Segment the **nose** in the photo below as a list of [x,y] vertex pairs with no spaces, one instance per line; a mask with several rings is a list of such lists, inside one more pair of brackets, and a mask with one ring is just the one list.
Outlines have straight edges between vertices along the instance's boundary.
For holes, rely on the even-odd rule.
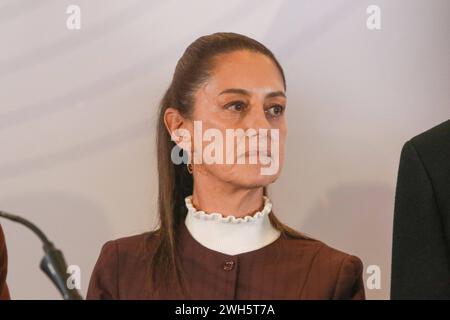
[[262,105],[258,106],[254,106],[247,114],[245,118],[245,130],[251,129],[255,130],[255,134],[258,138],[258,150],[260,151],[265,150],[270,153],[271,151],[271,134],[272,128],[271,124],[268,120],[266,113]]
[[257,131],[260,129],[271,129],[272,127],[270,123],[267,118],[264,108],[261,106],[254,106],[247,114],[245,118],[245,129],[250,129],[248,128],[254,129]]

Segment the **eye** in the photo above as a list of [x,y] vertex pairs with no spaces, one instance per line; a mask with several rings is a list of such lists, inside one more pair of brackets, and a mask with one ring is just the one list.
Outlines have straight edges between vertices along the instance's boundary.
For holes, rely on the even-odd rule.
[[245,104],[241,101],[235,101],[226,105],[226,108],[230,110],[240,112],[244,110],[245,108]]
[[277,104],[276,104],[266,110],[270,115],[275,117],[279,116],[283,114],[284,110],[285,107],[281,105]]

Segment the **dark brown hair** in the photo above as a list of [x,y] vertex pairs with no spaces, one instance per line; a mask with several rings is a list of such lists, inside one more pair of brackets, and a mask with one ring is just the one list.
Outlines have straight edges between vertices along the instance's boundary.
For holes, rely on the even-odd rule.
[[[273,61],[282,76],[284,87],[286,89],[285,75],[281,66],[271,51],[259,42],[241,34],[220,32],[200,37],[189,45],[178,62],[171,82],[160,103],[156,137],[159,189],[158,197],[159,227],[156,231],[157,237],[157,245],[152,258],[151,269],[153,285],[152,290],[155,292],[168,286],[167,281],[175,281],[182,295],[187,296],[187,289],[183,280],[184,276],[176,250],[177,242],[176,234],[178,226],[183,223],[187,213],[185,205],[185,198],[193,193],[193,176],[188,172],[185,164],[176,165],[171,160],[171,153],[176,144],[172,141],[164,122],[164,115],[167,108],[171,107],[176,109],[185,117],[190,117],[194,104],[194,95],[197,89],[213,74],[215,59],[219,54],[224,54],[239,50],[247,50],[265,55]],[[272,225],[284,234],[297,238],[306,238],[302,234],[280,222],[272,211],[269,215]],[[267,191],[264,187],[264,194],[267,195]]]

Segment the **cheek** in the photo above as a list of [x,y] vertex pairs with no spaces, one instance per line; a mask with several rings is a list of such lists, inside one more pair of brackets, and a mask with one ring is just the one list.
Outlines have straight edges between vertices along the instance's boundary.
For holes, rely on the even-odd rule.
[[280,150],[283,155],[284,155],[285,147],[286,139],[286,135],[284,131],[284,134],[280,136]]

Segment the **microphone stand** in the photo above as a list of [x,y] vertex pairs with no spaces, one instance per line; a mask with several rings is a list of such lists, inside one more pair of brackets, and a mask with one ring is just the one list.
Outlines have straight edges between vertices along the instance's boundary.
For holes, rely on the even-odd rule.
[[62,252],[55,247],[51,241],[49,241],[45,234],[35,225],[29,221],[19,216],[11,214],[6,212],[0,211],[0,216],[23,225],[30,229],[39,237],[43,244],[43,249],[45,254],[41,261],[40,266],[41,270],[47,275],[57,288],[65,300],[83,300],[76,288],[70,289],[68,288],[67,283],[69,276],[67,272],[67,265]]

